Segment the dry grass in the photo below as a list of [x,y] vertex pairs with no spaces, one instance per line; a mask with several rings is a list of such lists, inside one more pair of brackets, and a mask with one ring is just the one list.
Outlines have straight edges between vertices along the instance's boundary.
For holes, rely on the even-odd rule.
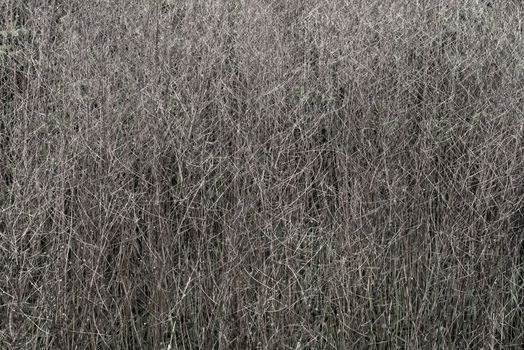
[[2,0],[0,7],[0,349],[384,349],[520,349],[524,344],[524,33],[524,5],[519,1],[340,1],[244,1]]

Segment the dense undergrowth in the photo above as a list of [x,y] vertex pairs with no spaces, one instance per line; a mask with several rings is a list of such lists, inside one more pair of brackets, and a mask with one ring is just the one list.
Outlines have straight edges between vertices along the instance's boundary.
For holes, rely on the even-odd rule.
[[524,88],[524,5],[519,1],[309,1],[216,0],[156,1],[2,0],[0,12],[0,349],[521,349],[524,343]]

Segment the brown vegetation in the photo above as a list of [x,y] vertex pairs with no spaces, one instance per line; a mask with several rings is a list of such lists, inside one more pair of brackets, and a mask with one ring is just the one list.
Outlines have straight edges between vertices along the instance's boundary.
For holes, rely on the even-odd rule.
[[35,1],[2,0],[0,12],[0,349],[473,349],[523,348],[524,341],[524,100],[524,5],[519,1],[357,1],[151,0]]

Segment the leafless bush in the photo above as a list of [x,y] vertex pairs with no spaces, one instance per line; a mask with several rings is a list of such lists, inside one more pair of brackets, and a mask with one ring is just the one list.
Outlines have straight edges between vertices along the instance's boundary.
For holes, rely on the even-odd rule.
[[523,5],[517,1],[446,1],[442,2],[386,1],[132,1],[29,1],[5,0],[0,4],[0,339],[1,349],[440,349],[521,348],[524,344],[524,228]]

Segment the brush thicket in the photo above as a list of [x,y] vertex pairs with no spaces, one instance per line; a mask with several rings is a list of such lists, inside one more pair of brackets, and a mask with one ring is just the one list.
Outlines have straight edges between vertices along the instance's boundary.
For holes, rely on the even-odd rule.
[[405,0],[373,3],[358,1],[122,1],[3,1],[0,10],[0,349],[365,349],[520,348],[523,344],[524,155],[522,3],[515,1],[451,1],[424,4]]

